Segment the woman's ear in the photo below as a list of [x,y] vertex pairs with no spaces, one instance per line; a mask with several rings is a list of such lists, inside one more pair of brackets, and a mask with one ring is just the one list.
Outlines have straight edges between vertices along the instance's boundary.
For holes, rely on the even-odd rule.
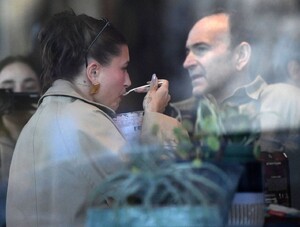
[[243,70],[248,63],[249,63],[251,55],[251,48],[250,44],[246,42],[241,42],[235,49],[235,66],[238,71],[239,71]]
[[100,72],[100,67],[99,63],[95,62],[97,61],[92,61],[87,67],[86,69],[87,77],[92,84],[96,84],[99,83],[99,77],[98,79]]

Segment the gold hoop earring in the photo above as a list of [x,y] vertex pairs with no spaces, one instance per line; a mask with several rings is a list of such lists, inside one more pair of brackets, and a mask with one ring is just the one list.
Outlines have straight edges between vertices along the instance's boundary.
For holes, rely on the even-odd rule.
[[93,95],[97,93],[98,93],[98,92],[100,88],[100,83],[99,82],[95,84],[92,84],[90,91],[90,94]]

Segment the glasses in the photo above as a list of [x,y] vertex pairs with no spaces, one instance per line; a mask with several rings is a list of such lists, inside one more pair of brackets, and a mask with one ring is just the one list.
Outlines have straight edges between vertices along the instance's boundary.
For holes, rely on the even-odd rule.
[[88,65],[87,56],[89,51],[93,45],[97,40],[102,33],[105,29],[106,27],[110,25],[110,23],[106,18],[102,18],[104,19],[100,19],[105,22],[105,25],[103,27],[99,32],[91,43],[86,50],[85,56],[86,68]]

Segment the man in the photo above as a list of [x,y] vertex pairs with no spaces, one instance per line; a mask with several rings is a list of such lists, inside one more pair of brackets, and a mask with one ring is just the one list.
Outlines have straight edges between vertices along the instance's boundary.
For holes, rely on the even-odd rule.
[[193,89],[193,98],[177,103],[171,104],[181,115],[188,115],[189,118],[195,118],[195,114],[188,113],[190,109],[195,112],[199,101],[205,97],[213,98],[220,108],[229,105],[238,108],[240,113],[245,113],[258,120],[261,134],[259,141],[262,151],[268,151],[297,150],[299,146],[298,137],[298,131],[300,123],[300,90],[293,86],[286,84],[277,84],[267,85],[263,78],[252,71],[254,61],[253,48],[256,45],[254,37],[249,36],[254,33],[247,31],[247,26],[238,13],[232,12],[219,11],[204,17],[196,22],[190,31],[186,43],[187,54],[183,65],[188,71],[191,78]]
[[253,75],[252,69],[254,60],[252,55],[254,43],[254,39],[246,29],[239,14],[234,12],[217,11],[217,12],[204,17],[196,22],[190,31],[186,43],[187,54],[183,66],[188,70],[193,86],[193,98],[189,100],[185,100],[181,102],[171,104],[176,108],[186,113],[197,105],[197,100],[203,97],[212,96],[220,107],[226,105],[237,106],[241,113],[247,113],[253,117],[255,116],[260,119],[260,130],[266,133],[261,144],[267,149],[271,146],[280,149],[279,144],[274,142],[274,136],[271,132],[275,130],[293,131],[300,126],[300,100],[298,99],[300,92],[297,88],[286,84],[276,84],[268,85],[260,75]]

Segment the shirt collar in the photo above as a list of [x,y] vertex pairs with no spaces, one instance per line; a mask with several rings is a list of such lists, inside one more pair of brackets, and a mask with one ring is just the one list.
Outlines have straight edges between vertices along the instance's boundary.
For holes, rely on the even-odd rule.
[[240,87],[236,89],[232,95],[225,99],[222,103],[223,104],[227,103],[228,104],[241,104],[247,102],[249,99],[258,100],[260,95],[263,90],[267,85],[267,84],[264,80],[259,74],[252,82],[246,85]]
[[82,100],[83,101],[92,105],[93,105],[102,110],[109,115],[113,117],[117,115],[116,114],[115,111],[108,107],[98,103],[86,99],[79,94],[74,87],[72,83],[66,80],[61,79],[57,79],[53,84],[40,99],[38,102],[38,105],[40,105],[43,99],[48,96],[64,96],[71,97]]

